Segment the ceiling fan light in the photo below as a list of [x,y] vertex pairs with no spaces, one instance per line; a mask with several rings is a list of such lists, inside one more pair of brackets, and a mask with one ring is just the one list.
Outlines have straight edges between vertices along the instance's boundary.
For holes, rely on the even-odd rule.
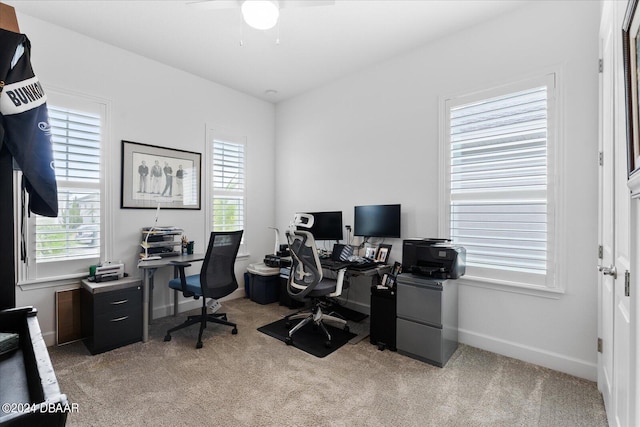
[[277,2],[268,0],[248,0],[243,2],[241,9],[244,20],[250,26],[259,30],[267,30],[274,27],[278,20],[279,14],[279,10]]

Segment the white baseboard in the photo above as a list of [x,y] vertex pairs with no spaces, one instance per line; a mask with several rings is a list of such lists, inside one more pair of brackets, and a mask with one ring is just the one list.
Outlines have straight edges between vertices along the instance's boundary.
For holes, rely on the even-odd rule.
[[458,338],[460,343],[479,348],[488,351],[565,373],[592,381],[597,381],[597,365],[594,363],[570,357],[562,354],[551,352],[537,348],[520,344],[473,332],[467,330],[459,329],[459,334]]

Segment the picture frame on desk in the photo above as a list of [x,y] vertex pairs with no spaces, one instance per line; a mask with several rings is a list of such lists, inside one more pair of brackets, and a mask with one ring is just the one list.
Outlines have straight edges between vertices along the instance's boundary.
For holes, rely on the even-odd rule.
[[387,244],[380,244],[378,248],[377,254],[375,260],[377,262],[386,263],[389,257],[389,254],[391,250],[392,246],[393,245]]
[[365,250],[365,258],[374,259],[376,258],[376,254],[377,248],[375,247],[366,247]]
[[150,209],[155,209],[159,206],[166,209],[182,209],[201,210],[201,153],[167,148],[146,144],[122,140],[121,195],[121,208]]

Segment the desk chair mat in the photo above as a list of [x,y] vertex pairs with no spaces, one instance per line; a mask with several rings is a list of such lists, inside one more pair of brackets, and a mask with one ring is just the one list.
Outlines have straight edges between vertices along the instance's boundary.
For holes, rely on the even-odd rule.
[[[327,339],[321,329],[315,328],[312,321],[296,332],[293,337],[293,346],[310,354],[317,357],[322,358],[330,354],[356,336],[356,334],[334,327],[328,323],[324,323],[332,337],[332,344],[331,348],[326,348],[324,344]],[[283,342],[288,335],[288,330],[298,323],[296,320],[292,320],[290,328],[286,328],[286,319],[281,319],[277,321],[258,328],[259,331],[277,339]]]
[[345,319],[349,321],[356,322],[360,322],[366,319],[368,315],[337,304],[331,305],[331,311],[334,311],[340,315]]

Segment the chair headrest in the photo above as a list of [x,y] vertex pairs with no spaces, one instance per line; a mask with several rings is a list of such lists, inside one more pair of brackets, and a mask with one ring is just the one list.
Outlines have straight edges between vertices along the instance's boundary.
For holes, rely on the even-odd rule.
[[295,227],[311,228],[312,227],[314,223],[314,219],[313,215],[304,213],[297,213],[294,215],[294,219],[292,225]]

